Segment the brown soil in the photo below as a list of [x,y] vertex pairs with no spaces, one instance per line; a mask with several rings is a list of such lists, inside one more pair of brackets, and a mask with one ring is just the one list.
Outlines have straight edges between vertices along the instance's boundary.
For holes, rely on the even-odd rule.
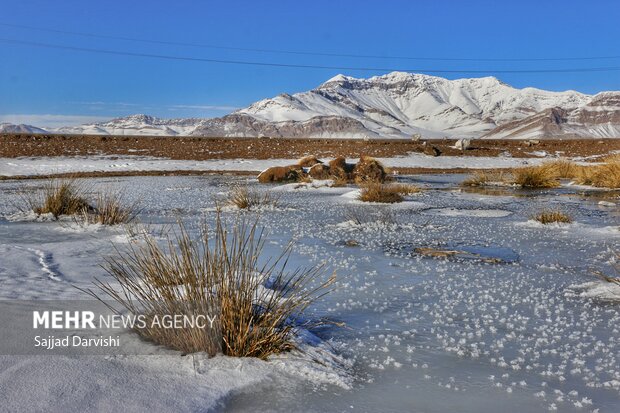
[[[245,158],[264,159],[287,158],[297,159],[310,154],[325,158],[331,158],[342,155],[351,158],[357,158],[362,154],[375,157],[391,157],[414,152],[424,152],[425,147],[422,143],[409,140],[370,140],[312,139],[254,138],[150,137],[104,136],[52,135],[27,135],[5,134],[0,136],[0,157],[115,155],[137,155],[163,157],[179,160],[200,160]],[[514,157],[524,158],[535,157],[531,152],[538,151],[546,151],[550,153],[562,152],[564,156],[580,156],[603,155],[613,150],[620,150],[620,139],[584,140],[543,140],[537,145],[529,147],[521,141],[497,140],[473,140],[471,149],[463,152],[452,148],[456,140],[433,140],[428,142],[441,151],[441,156],[463,155],[468,156],[496,156],[506,151]]]

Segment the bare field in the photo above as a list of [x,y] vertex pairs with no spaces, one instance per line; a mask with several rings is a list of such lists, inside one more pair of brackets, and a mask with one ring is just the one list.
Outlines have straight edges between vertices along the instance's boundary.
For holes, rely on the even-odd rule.
[[[363,154],[376,157],[392,157],[414,152],[424,152],[425,148],[424,143],[405,140],[315,139],[252,138],[153,137],[135,136],[29,135],[5,134],[0,136],[0,157],[73,156],[102,155],[137,155],[163,157],[178,160],[200,160],[250,158],[257,159],[299,158],[309,154],[325,157],[345,156],[354,158]],[[426,146],[434,146],[447,156],[497,156],[504,153],[519,158],[532,158],[542,151],[563,156],[590,156],[605,155],[612,151],[620,151],[620,139],[544,140],[534,146],[528,146],[523,141],[495,140],[473,140],[471,149],[463,152],[454,148],[455,139],[429,140]]]

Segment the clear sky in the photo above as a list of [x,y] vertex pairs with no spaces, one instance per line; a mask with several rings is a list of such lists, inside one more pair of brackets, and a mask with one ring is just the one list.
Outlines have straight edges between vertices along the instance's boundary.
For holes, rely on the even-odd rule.
[[[620,2],[616,0],[512,1],[343,0],[283,1],[172,1],[0,0],[0,23],[102,35],[239,48],[270,49],[356,55],[492,59],[620,56]],[[219,116],[263,98],[311,89],[340,72],[361,78],[386,72],[376,71],[267,67],[122,56],[37,47],[0,41],[0,121],[16,121],[43,126],[53,126],[146,112],[160,117]],[[620,59],[561,61],[440,61],[301,55],[149,43],[36,30],[0,25],[0,38],[84,48],[207,59],[238,60],[306,65],[412,69],[451,78],[493,75],[516,87],[532,86],[552,90],[574,89],[586,93],[620,89],[620,71],[569,73],[495,73],[494,70],[515,70],[620,67]],[[483,70],[481,74],[455,73],[437,73],[432,70]]]

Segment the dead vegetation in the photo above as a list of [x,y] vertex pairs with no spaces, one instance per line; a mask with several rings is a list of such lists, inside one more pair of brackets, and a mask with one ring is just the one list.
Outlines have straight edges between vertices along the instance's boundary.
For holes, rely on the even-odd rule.
[[[196,238],[191,236],[186,226],[179,223],[178,229],[161,245],[147,232],[142,233],[140,242],[131,245],[106,261],[105,269],[115,282],[95,281],[96,291],[86,290],[90,295],[100,300],[111,299],[118,306],[134,315],[144,314],[150,319],[167,315],[181,315],[195,319],[199,316],[214,320],[213,324],[202,328],[192,326],[180,329],[167,329],[147,322],[146,328],[135,328],[141,336],[163,346],[187,353],[204,352],[212,356],[218,353],[238,357],[257,357],[262,359],[295,348],[294,337],[299,328],[308,326],[310,322],[303,320],[308,306],[331,290],[335,281],[335,274],[324,280],[322,268],[287,270],[286,266],[291,249],[290,245],[276,259],[267,259],[263,253],[264,238],[256,222],[238,221],[233,225],[226,225],[218,216],[212,229],[204,226]],[[111,304],[113,311],[121,312]]]
[[612,189],[620,188],[620,155],[614,155],[605,159],[603,163],[590,165],[581,165],[568,160],[558,160],[546,162],[540,165],[513,169],[508,175],[501,172],[491,172],[481,171],[475,173],[463,181],[461,186],[470,187],[487,186],[501,184],[510,184],[523,188],[553,188],[560,185],[560,179],[570,179],[579,184]]
[[570,223],[574,220],[567,214],[559,210],[544,210],[532,217],[537,221],[543,224],[560,223]]
[[22,204],[17,207],[24,212],[33,212],[38,215],[50,214],[57,220],[62,216],[72,216],[78,223],[90,224],[113,225],[129,223],[135,219],[140,211],[137,203],[126,203],[123,198],[122,191],[113,191],[109,189],[94,192],[82,181],[74,178],[58,179],[53,178],[45,182],[42,188],[23,189],[21,194]]
[[608,275],[600,271],[594,271],[594,274],[599,278],[604,281],[615,284],[620,286],[620,253],[616,253],[614,258],[612,260],[612,267],[616,275]]
[[612,189],[620,188],[620,155],[615,155],[605,159],[605,162],[600,164],[589,166],[582,166],[576,176],[575,182],[580,184]]
[[477,187],[504,183],[508,180],[504,172],[488,171],[477,171],[472,175],[465,179],[461,184],[461,186],[468,187]]
[[572,179],[576,177],[580,170],[581,166],[571,161],[567,160],[554,160],[556,161],[544,162],[543,166],[550,169],[553,174],[558,178],[567,179]]
[[42,189],[36,190],[24,190],[22,194],[22,198],[28,209],[38,215],[47,214],[51,214],[56,219],[64,215],[75,215],[87,211],[91,208],[85,198],[86,189],[83,183],[75,179],[51,179],[45,183]]
[[129,204],[124,201],[121,190],[116,192],[109,190],[98,192],[91,208],[82,210],[79,215],[84,223],[88,224],[113,225],[126,224],[131,222],[136,218],[140,211],[137,202]]
[[361,186],[360,193],[358,199],[364,202],[391,203],[396,203],[404,201],[404,196],[420,192],[420,188],[413,185],[400,183],[386,184],[377,183],[371,182],[373,183],[367,183]]
[[533,166],[514,169],[512,172],[513,177],[512,182],[513,184],[522,188],[529,188],[533,189],[538,188],[554,188],[560,186],[559,178],[556,173],[554,167],[545,164],[538,166]]
[[473,174],[462,182],[460,186],[469,187],[477,187],[497,185],[511,185],[523,188],[535,189],[536,188],[553,188],[560,185],[559,178],[566,173],[573,166],[560,161],[534,166],[513,169],[508,173],[492,171],[480,171]]
[[228,192],[226,203],[239,209],[248,210],[263,206],[277,207],[279,201],[278,197],[274,196],[269,192],[265,192],[261,193],[250,188],[246,185],[236,185]]

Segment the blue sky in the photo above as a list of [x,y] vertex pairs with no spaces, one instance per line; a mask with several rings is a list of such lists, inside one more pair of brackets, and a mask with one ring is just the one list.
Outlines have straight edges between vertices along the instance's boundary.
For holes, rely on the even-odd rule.
[[[348,1],[184,1],[98,1],[0,0],[0,22],[68,31],[186,43],[195,43],[235,47],[388,56],[467,58],[541,58],[603,56],[620,56],[620,1],[425,1]],[[28,46],[0,42],[0,121],[16,121],[45,126],[76,123],[137,113],[145,113],[163,117],[219,116],[263,98],[311,89],[339,72],[358,77],[365,77],[385,72],[263,67],[156,59],[88,53]],[[412,69],[479,70],[545,69],[620,66],[620,59],[583,61],[529,62],[434,61],[294,55],[154,44],[46,32],[0,25],[0,38],[80,47],[199,58],[316,65]],[[526,73],[496,74],[489,70],[488,75],[493,75],[516,87],[532,86],[552,90],[574,89],[586,93],[620,89],[620,71],[576,73]],[[439,75],[450,78],[484,76],[452,73]]]

